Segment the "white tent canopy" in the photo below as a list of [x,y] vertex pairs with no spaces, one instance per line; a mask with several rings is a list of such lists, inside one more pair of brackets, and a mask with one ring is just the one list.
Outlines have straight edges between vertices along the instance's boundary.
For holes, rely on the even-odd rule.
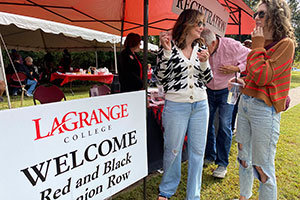
[[71,51],[80,51],[84,50],[89,51],[105,50],[112,51],[112,43],[119,43],[121,38],[118,36],[80,27],[34,18],[19,15],[0,12],[0,31],[8,48],[14,48],[20,50],[45,51],[57,51],[66,48]]
[[[60,51],[66,47],[69,51],[115,51],[114,47],[119,48],[121,39],[120,36],[115,35],[93,30],[75,26],[51,21],[13,14],[2,12],[0,12],[0,32],[2,35],[5,43],[9,49],[13,49],[31,51]],[[148,49],[152,51],[157,51],[158,47],[152,44],[148,44]],[[143,48],[143,40],[140,47]],[[0,77],[3,76],[0,71]],[[125,38],[124,36],[123,41],[124,43]]]
[[[115,35],[93,30],[70,25],[35,18],[13,14],[0,12],[0,31],[8,48],[12,49],[32,51],[57,51],[66,48],[70,51],[113,51],[113,43],[117,44],[118,48],[121,39],[120,36]],[[152,44],[147,44],[150,51],[157,51],[158,47]],[[141,48],[143,48],[143,44],[142,42]],[[124,43],[125,38],[123,38]]]
[[[8,49],[13,49],[31,51],[60,51],[66,47],[69,51],[114,51],[114,44],[120,43],[121,37],[115,35],[71,25],[24,16],[8,13],[0,12],[0,32],[3,38],[4,42]],[[0,70],[0,80],[4,80],[4,70]]]
[[[158,51],[159,47],[156,45],[149,43],[148,44],[148,50],[153,51]],[[140,48],[143,49],[143,41],[142,39]]]
[[[116,47],[120,46],[121,37],[119,36],[89,29],[61,23],[14,14],[0,12],[0,32],[8,49],[13,49],[31,51],[59,51],[66,48],[70,51],[114,51],[115,59],[115,64],[116,66]],[[148,50],[157,51],[158,47],[152,44],[148,44]],[[0,80],[4,80],[4,68],[0,72]],[[140,47],[143,48],[143,40]],[[117,72],[117,67],[115,66],[116,70]],[[125,38],[123,38],[124,43]]]

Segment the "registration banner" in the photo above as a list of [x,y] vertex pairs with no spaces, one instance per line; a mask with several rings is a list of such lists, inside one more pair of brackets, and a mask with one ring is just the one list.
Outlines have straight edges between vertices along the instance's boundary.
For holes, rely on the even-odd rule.
[[229,16],[229,14],[223,6],[216,0],[173,0],[172,8],[172,12],[179,14],[184,10],[189,9],[193,9],[198,10],[202,13],[204,14],[206,27],[208,28],[217,34],[222,37],[225,35],[227,25]]
[[32,200],[83,200],[104,199],[116,193],[134,183],[147,175],[146,128],[146,116],[145,91],[103,96],[21,108],[9,110],[0,111],[0,122],[1,126],[0,141],[0,186],[1,190],[0,199],[13,200],[21,199]]

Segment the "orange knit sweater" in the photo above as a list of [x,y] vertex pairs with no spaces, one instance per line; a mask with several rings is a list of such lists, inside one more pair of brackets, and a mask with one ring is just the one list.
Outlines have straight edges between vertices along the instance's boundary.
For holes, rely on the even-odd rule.
[[267,40],[265,41],[264,37],[254,37],[252,42],[252,50],[249,54],[247,58],[247,64],[246,68],[247,72],[247,76],[244,78],[246,85],[242,92],[247,95],[261,99],[269,106],[274,106],[277,112],[282,112],[285,108],[285,104],[288,94],[290,86],[291,76],[291,70],[292,66],[295,47],[293,42],[290,38],[285,38],[281,40],[276,44],[268,50],[266,51],[264,47],[272,42]]

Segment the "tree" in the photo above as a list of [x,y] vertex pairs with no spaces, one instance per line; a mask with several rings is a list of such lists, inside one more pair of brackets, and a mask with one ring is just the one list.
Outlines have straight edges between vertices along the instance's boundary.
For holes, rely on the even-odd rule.
[[159,36],[149,36],[148,41],[153,44],[158,45],[159,45]]
[[299,62],[300,60],[300,26],[300,5],[298,1],[296,0],[289,0],[289,6],[291,10],[292,16],[292,26],[293,26],[295,31],[294,31],[298,47],[297,45],[297,47],[295,51],[295,61]]
[[253,11],[255,8],[255,7],[259,1],[260,0],[244,0],[244,1]]
[[[296,39],[298,45],[295,52],[295,61],[299,62],[300,60],[300,4],[298,0],[288,0],[288,2],[291,12],[291,18],[292,26],[293,26]],[[244,1],[248,6],[254,10],[256,5],[259,1],[260,0],[244,0]]]

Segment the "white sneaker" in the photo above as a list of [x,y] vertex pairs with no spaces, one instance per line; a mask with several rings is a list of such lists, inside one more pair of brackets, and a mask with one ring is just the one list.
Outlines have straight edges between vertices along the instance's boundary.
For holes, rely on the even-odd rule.
[[227,172],[226,167],[222,166],[219,165],[213,172],[212,176],[218,178],[225,178],[225,176]]
[[33,94],[27,92],[25,93],[27,97],[33,97]]

